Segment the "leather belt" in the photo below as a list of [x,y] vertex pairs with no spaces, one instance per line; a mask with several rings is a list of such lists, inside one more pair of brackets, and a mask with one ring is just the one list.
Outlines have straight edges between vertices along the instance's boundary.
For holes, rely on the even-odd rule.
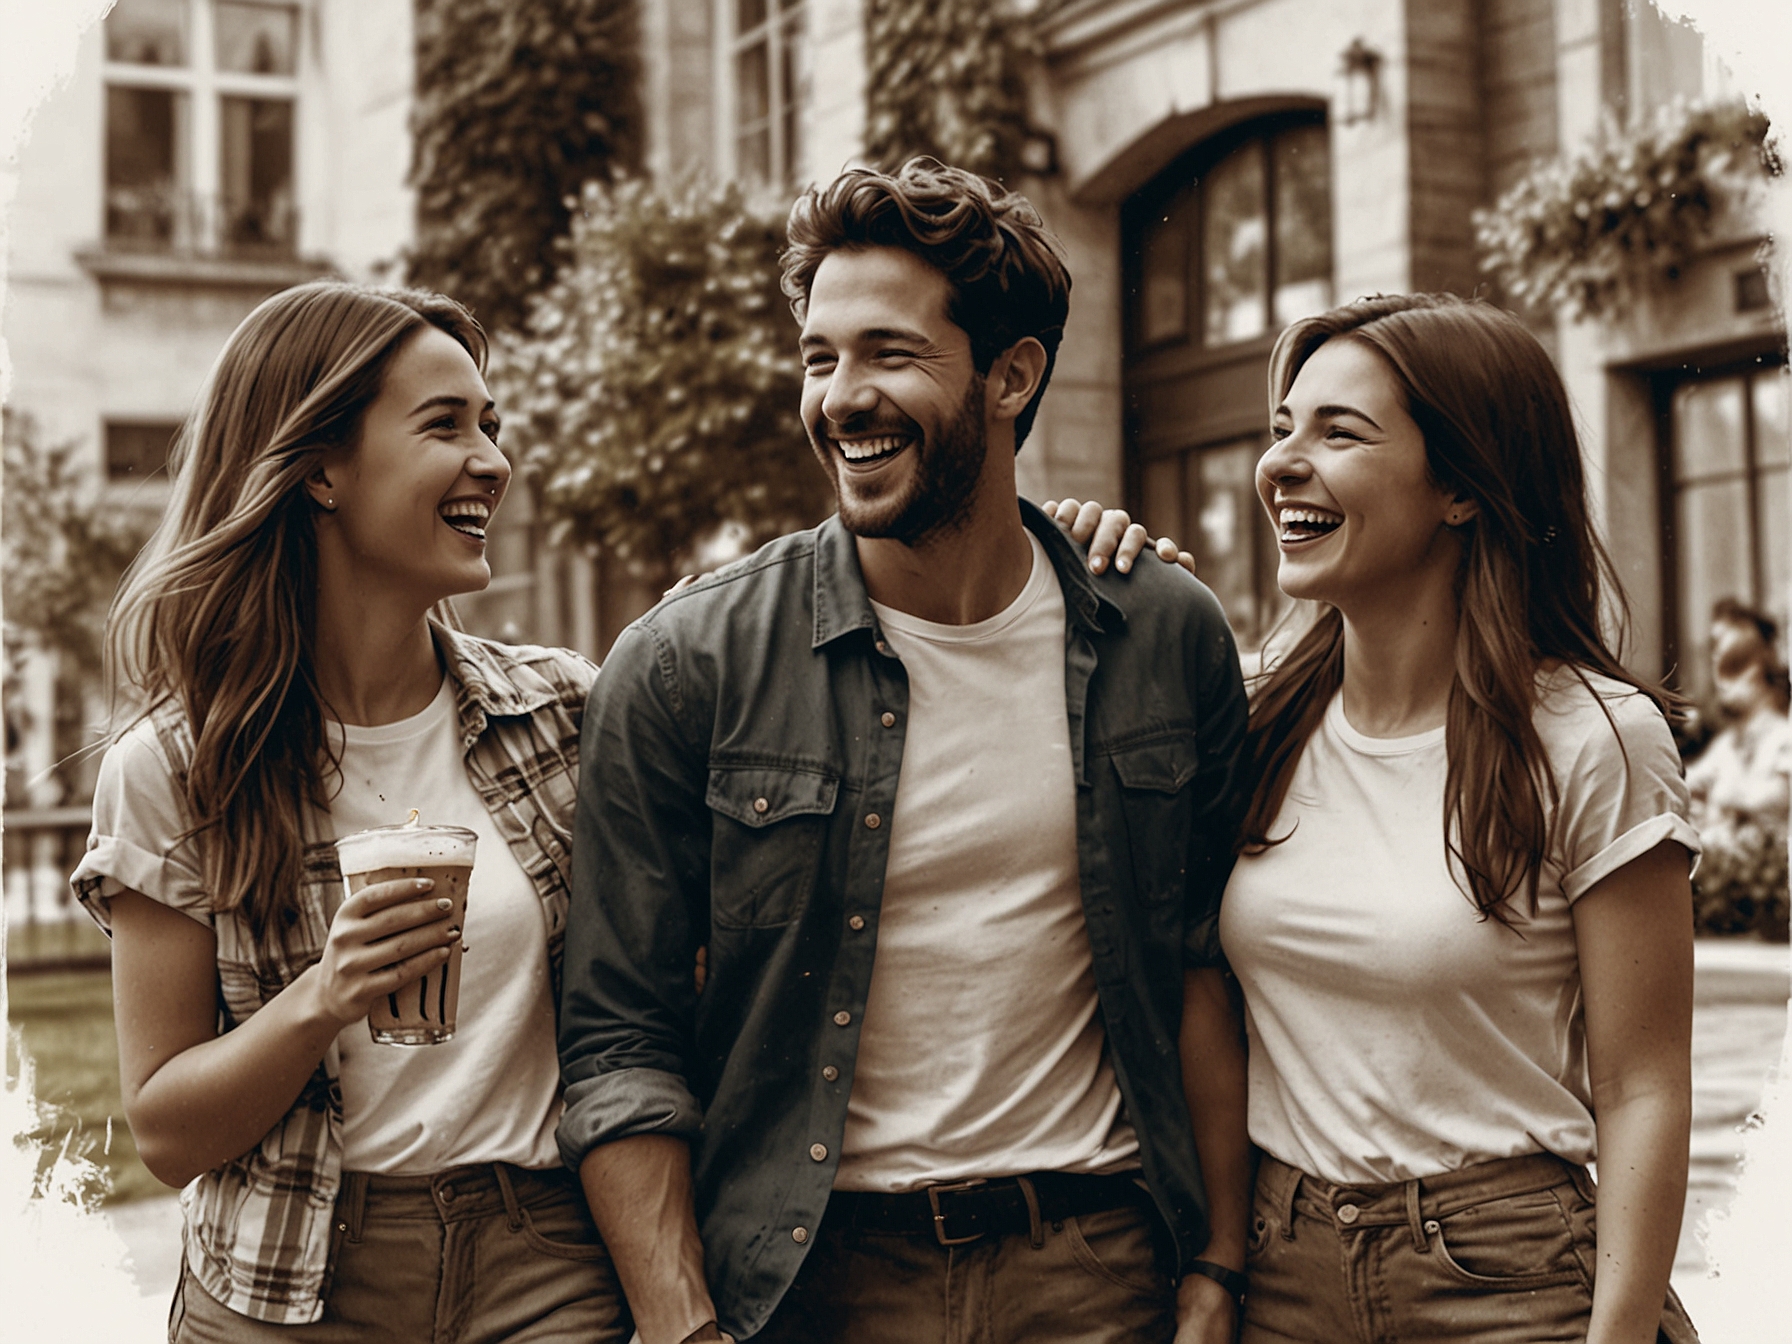
[[971,1180],[935,1185],[899,1194],[834,1191],[826,1208],[825,1223],[879,1233],[933,1237],[942,1246],[962,1245],[984,1237],[1032,1233],[1043,1223],[1125,1207],[1155,1208],[1149,1192],[1130,1174],[1096,1175],[1042,1171],[1023,1177]]

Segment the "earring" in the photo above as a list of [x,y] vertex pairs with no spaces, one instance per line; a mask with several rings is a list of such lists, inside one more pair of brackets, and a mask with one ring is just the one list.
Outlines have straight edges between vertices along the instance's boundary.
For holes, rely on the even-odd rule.
[[337,507],[333,497],[327,497],[325,508],[333,510]]

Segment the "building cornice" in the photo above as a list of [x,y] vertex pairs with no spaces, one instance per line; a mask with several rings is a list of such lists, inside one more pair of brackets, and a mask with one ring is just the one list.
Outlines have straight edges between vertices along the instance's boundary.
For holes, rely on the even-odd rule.
[[136,252],[91,248],[75,251],[76,262],[102,284],[128,284],[147,287],[169,287],[272,292],[315,279],[334,277],[340,274],[332,264],[322,259],[291,258],[273,259],[233,258],[174,253]]
[[1048,60],[1054,63],[1073,60],[1144,27],[1172,18],[1212,23],[1231,14],[1261,5],[1265,0],[1069,0],[1037,20],[1037,26]]

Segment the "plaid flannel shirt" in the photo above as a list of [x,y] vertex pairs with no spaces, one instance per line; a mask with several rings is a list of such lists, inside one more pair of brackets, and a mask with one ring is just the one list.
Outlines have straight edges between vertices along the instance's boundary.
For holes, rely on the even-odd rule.
[[[334,1044],[285,1117],[250,1151],[194,1179],[182,1193],[187,1262],[208,1294],[244,1316],[285,1325],[319,1320],[334,1258],[333,1209],[342,1171],[342,1102]],[[432,629],[454,684],[468,776],[542,900],[557,1004],[567,912],[571,833],[582,712],[596,668],[568,650],[504,646],[436,626]],[[282,949],[258,948],[240,911],[215,914],[221,1032],[241,1024],[320,958],[342,887],[332,840],[306,844],[299,912]],[[89,913],[110,933],[98,832],[70,882]],[[177,706],[165,705],[150,716],[165,754],[179,771],[192,754],[191,732]]]

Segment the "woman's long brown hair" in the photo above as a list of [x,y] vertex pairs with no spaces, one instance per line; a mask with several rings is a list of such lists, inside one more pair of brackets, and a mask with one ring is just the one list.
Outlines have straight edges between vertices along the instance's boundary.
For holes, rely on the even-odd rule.
[[257,306],[230,337],[170,455],[171,496],[161,524],[122,582],[110,615],[106,642],[107,676],[115,726],[173,700],[182,709],[194,743],[180,783],[214,910],[242,909],[259,944],[279,940],[297,917],[307,807],[325,808],[336,761],[327,738],[313,659],[317,593],[317,547],[312,500],[304,486],[326,449],[354,444],[391,361],[413,334],[433,326],[453,337],[484,368],[486,337],[464,307],[440,295],[319,281],[284,291]]
[[[1449,858],[1466,878],[1468,895],[1482,915],[1509,924],[1519,894],[1534,914],[1556,785],[1532,720],[1539,668],[1555,663],[1629,684],[1669,711],[1676,703],[1667,692],[1628,673],[1601,632],[1602,615],[1624,625],[1624,598],[1589,516],[1580,449],[1565,388],[1547,353],[1521,322],[1491,305],[1441,294],[1370,298],[1297,323],[1283,332],[1271,357],[1271,410],[1282,403],[1304,363],[1333,338],[1359,341],[1380,355],[1392,370],[1425,442],[1432,479],[1479,505],[1465,529],[1465,554],[1458,581],[1459,619],[1446,724],[1447,769],[1442,823]],[[1255,689],[1245,750],[1252,793],[1240,840],[1241,853],[1259,853],[1279,840],[1270,835],[1302,752],[1343,682],[1344,624],[1340,611],[1329,605]]]

